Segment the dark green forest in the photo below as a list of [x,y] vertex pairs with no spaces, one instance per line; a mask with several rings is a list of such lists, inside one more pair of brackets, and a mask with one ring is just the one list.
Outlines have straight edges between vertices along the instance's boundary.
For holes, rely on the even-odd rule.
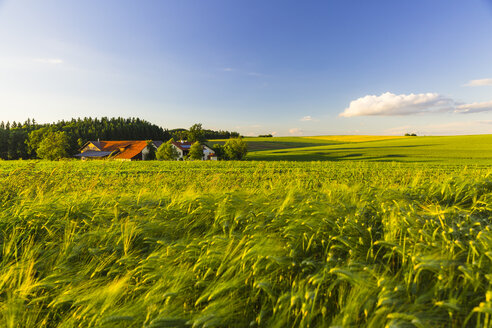
[[[80,148],[88,141],[93,140],[159,140],[166,141],[172,138],[176,140],[187,139],[189,130],[185,129],[177,129],[169,130],[138,118],[88,118],[72,119],[68,121],[63,120],[53,123],[38,124],[34,119],[29,119],[24,122],[0,122],[0,159],[31,159],[36,158],[36,150],[39,144],[49,132],[65,132],[69,140],[69,154],[77,154]],[[207,139],[225,139],[240,136],[237,132],[204,130],[202,135]]]

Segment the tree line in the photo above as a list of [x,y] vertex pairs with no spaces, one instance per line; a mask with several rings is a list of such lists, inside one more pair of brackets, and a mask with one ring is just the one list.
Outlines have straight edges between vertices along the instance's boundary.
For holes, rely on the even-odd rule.
[[180,129],[168,130],[144,120],[137,118],[96,118],[86,117],[74,119],[68,121],[62,120],[55,123],[39,124],[33,119],[29,119],[24,122],[0,122],[0,159],[29,159],[38,158],[38,151],[49,147],[51,141],[56,140],[64,145],[64,150],[67,156],[78,153],[80,149],[87,141],[96,140],[159,140],[166,141],[171,139],[180,140],[202,141],[208,139],[226,139],[239,136],[238,132],[204,130],[199,123],[194,125],[189,129]]
[[[224,139],[237,138],[241,135],[237,132],[233,132],[220,130],[216,131],[208,129],[202,129],[203,137],[207,140],[220,139]],[[201,129],[201,124],[196,124],[189,129],[176,129],[168,130],[172,138],[177,141],[182,140],[189,140],[190,138],[189,134],[191,129],[199,125]]]

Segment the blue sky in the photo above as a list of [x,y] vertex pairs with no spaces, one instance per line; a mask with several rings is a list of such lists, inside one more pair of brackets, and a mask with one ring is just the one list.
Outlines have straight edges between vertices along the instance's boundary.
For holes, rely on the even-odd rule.
[[246,135],[273,133],[279,135],[375,134],[455,134],[492,133],[492,2],[483,0],[294,1],[218,0],[118,1],[0,0],[0,120],[22,121],[29,117],[44,122],[88,116],[138,116],[167,128],[188,127],[198,121],[208,128],[236,130]]

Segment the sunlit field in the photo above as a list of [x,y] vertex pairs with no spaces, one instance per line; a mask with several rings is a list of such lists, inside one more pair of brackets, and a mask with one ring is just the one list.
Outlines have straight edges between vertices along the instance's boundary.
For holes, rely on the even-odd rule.
[[309,139],[324,140],[328,141],[351,142],[361,142],[376,141],[396,139],[403,139],[411,138],[413,137],[399,136],[384,136],[362,135],[339,135],[337,136],[321,136],[303,137],[301,138]]
[[113,161],[62,162],[0,161],[0,238],[1,255],[0,278],[0,321],[4,327],[313,327],[321,326],[414,327],[478,327],[491,325],[492,301],[492,171],[490,166],[351,162],[120,162]]
[[413,137],[387,137],[387,139],[361,141],[369,136],[362,136],[356,141],[359,136],[344,136],[340,139],[336,136],[316,137],[290,137],[288,147],[284,146],[282,138],[273,138],[269,143],[269,148],[259,146],[267,142],[264,137],[260,142],[253,143],[254,138],[248,139],[252,145],[247,159],[254,160],[262,160],[331,161],[402,162],[440,164],[483,165],[492,165],[492,135],[472,135],[468,136]]

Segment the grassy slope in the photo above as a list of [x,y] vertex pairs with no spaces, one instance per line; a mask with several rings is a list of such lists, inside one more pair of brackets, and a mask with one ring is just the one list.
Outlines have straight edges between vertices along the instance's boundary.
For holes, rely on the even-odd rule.
[[[310,147],[324,145],[331,145],[343,143],[341,141],[333,140],[329,140],[313,138],[293,137],[275,137],[269,138],[251,137],[247,137],[243,139],[247,142],[249,151],[254,151],[273,150],[282,149],[297,148]],[[224,144],[227,139],[218,139],[216,140],[210,140],[206,143],[211,146],[215,144]]]
[[[329,145],[311,145],[305,140],[313,140],[309,138],[290,138],[291,142],[307,142],[305,147],[266,150],[257,150],[251,149],[247,159],[254,160],[286,160],[309,161],[315,160],[342,161],[348,160],[412,162],[435,163],[486,164],[492,163],[492,135],[474,135],[469,136],[423,137],[411,137],[378,141],[358,142],[344,142],[338,139]],[[326,139],[318,141],[329,141]]]
[[[355,136],[323,136],[301,137],[245,137],[244,139],[248,144],[249,151],[277,150],[282,149],[296,148],[313,147],[323,145],[333,145],[356,142],[384,140],[406,138],[398,136],[370,136],[359,135]],[[215,140],[210,140],[207,144],[212,147],[215,144],[224,144],[227,139],[217,139]]]
[[492,185],[490,168],[432,167],[423,164],[344,162],[168,162],[58,162],[7,161],[0,164],[0,324],[6,327],[265,327],[367,326],[372,327],[477,327],[490,325],[492,266]]

